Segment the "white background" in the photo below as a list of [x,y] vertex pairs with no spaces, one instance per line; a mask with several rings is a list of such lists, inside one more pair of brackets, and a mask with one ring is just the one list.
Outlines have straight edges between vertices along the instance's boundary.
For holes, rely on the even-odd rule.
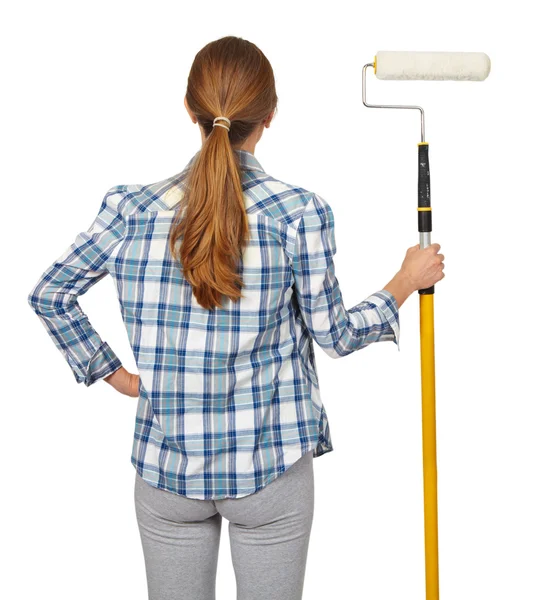
[[[273,64],[279,98],[278,114],[254,151],[265,170],[277,178],[317,192],[332,205],[336,222],[338,277],[348,309],[387,283],[400,267],[407,248],[417,243],[417,143],[420,139],[419,111],[365,108],[361,100],[361,69],[381,50],[484,51],[492,58],[492,72],[485,82],[391,82],[377,80],[369,68],[369,103],[423,105],[430,151],[433,235],[445,256],[445,279],[436,285],[435,314],[440,589],[443,600],[538,599],[538,535],[536,342],[537,298],[535,250],[536,220],[536,68],[535,21],[529,3],[386,1],[382,3],[232,2],[50,2],[20,2],[2,10],[2,164],[3,338],[2,501],[2,544],[6,552],[0,594],[11,600],[44,597],[63,599],[147,599],[144,564],[133,504],[134,471],[130,457],[136,402],[101,381],[89,388],[76,384],[70,369],[27,304],[27,295],[41,273],[94,219],[105,191],[116,184],[151,183],[179,172],[198,149],[202,138],[182,106],[188,73],[197,50],[223,35],[237,35],[257,44]],[[415,292],[401,308],[401,353],[394,344],[377,344],[335,362],[316,347],[322,397],[329,417],[335,451],[315,460],[315,510],[304,589],[304,599],[340,598],[414,600],[425,597],[419,321],[419,297]],[[106,278],[79,302],[96,328],[131,372],[137,372],[111,279]],[[235,599],[235,581],[224,519],[217,577],[217,599]]]

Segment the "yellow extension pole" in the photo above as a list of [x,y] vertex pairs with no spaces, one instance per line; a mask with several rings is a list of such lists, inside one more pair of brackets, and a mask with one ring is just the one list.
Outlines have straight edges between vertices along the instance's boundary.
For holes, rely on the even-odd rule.
[[435,374],[434,337],[434,294],[420,295],[420,334],[421,356],[422,392],[422,425],[423,449],[424,512],[425,550],[426,575],[426,600],[439,600],[438,549],[437,479],[436,448]]
[[[435,373],[434,332],[434,285],[429,288],[419,290],[420,306],[421,389],[422,393],[423,478],[424,494],[424,521],[426,600],[439,600],[438,545],[437,482],[436,447]],[[419,153],[418,204],[418,227],[421,238],[421,247],[427,247],[430,243],[430,236],[432,229],[432,215],[430,193],[429,146],[428,142],[420,142],[418,145]]]

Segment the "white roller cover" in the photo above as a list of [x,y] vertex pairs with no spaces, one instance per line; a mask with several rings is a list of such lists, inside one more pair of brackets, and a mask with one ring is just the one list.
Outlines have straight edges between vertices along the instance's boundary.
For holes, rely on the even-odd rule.
[[469,80],[482,81],[488,76],[491,67],[490,58],[483,52],[433,52],[379,51],[376,55],[376,75],[379,79],[390,80]]

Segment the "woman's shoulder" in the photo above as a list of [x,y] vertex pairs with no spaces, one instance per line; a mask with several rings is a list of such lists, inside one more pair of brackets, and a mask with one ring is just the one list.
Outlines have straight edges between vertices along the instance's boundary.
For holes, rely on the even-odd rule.
[[249,188],[245,191],[254,198],[253,204],[273,218],[293,227],[302,217],[306,210],[331,211],[328,202],[318,193],[303,186],[288,182],[271,176],[266,176],[255,189]]
[[119,210],[124,218],[139,214],[145,213],[164,212],[172,210],[182,197],[184,193],[183,179],[175,175],[161,180],[145,184],[139,183],[117,185],[113,187],[108,191],[107,195],[116,198],[115,202]]

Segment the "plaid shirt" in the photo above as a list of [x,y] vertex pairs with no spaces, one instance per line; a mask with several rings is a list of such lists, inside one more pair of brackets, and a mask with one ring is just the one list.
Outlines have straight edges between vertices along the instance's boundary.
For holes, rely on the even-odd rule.
[[123,366],[111,347],[101,339],[76,300],[109,273],[114,280],[123,319],[140,376],[139,392],[131,461],[138,473],[151,485],[194,499],[238,498],[252,494],[282,474],[304,454],[313,450],[315,458],[333,450],[326,411],[321,400],[313,340],[332,358],[343,357],[374,342],[394,341],[399,349],[399,315],[395,297],[386,290],[378,291],[350,309],[345,309],[333,262],[336,246],[333,213],[328,203],[315,193],[280,181],[267,174],[253,154],[239,149],[245,203],[252,236],[240,263],[244,298],[235,304],[225,297],[223,307],[209,311],[199,305],[178,264],[169,253],[167,235],[183,193],[185,177],[198,152],[179,174],[150,185],[118,185],[107,191],[91,228],[79,234],[72,245],[43,273],[28,296],[29,303],[73,371],[76,381],[90,386]]

